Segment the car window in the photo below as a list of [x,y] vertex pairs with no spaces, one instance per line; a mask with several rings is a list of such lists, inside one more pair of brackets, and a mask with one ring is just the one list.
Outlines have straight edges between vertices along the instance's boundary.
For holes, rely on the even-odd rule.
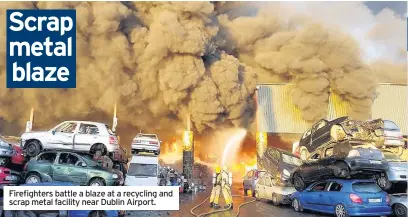
[[264,185],[264,177],[260,178],[260,180],[258,182],[259,185]]
[[271,181],[269,177],[266,177],[265,180],[265,185],[271,187],[272,186]]
[[310,135],[311,134],[311,130],[308,130],[307,133],[306,131],[302,137],[302,139],[303,139]]
[[357,182],[352,184],[352,187],[355,192],[366,193],[377,193],[382,191],[376,183],[372,182]]
[[388,120],[384,120],[384,126],[385,130],[392,131],[400,131],[399,127],[393,122]]
[[326,157],[331,156],[332,156],[333,152],[333,147],[329,148],[328,147],[325,151],[325,155]]
[[314,127],[315,132],[316,131],[327,125],[326,121],[324,120],[319,121]]
[[81,162],[82,163],[77,156],[71,154],[65,153],[61,153],[58,162],[58,164],[64,165],[77,166],[81,166]]
[[75,131],[77,124],[72,122],[70,122],[65,124],[64,124],[55,129],[55,132],[68,133],[73,133]]
[[313,154],[310,158],[310,160],[316,160],[320,159],[320,153],[317,153]]
[[333,181],[330,185],[330,188],[329,186],[328,191],[341,191],[342,187],[342,185],[338,183],[334,182]]
[[37,161],[42,161],[51,163],[55,163],[54,162],[56,158],[56,153],[45,153],[41,155],[40,155]]
[[323,191],[325,190],[326,182],[322,182],[320,183],[319,183],[313,186],[311,189],[312,192],[316,192]]
[[88,134],[95,135],[99,134],[99,130],[97,126],[90,124],[80,124],[79,132],[77,133],[82,134]]
[[129,176],[140,176],[153,177],[157,177],[157,165],[155,164],[143,164],[131,163],[127,174]]

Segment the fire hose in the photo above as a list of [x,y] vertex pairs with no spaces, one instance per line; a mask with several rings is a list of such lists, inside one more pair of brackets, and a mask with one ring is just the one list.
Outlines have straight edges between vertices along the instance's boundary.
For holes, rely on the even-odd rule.
[[[196,217],[203,217],[209,215],[226,211],[230,210],[231,206],[231,205],[227,208],[217,210],[204,213],[200,214],[197,214],[193,211],[196,209],[201,206],[207,201],[211,198],[209,197],[202,202],[196,206],[191,209],[191,214]],[[252,203],[256,201],[257,200],[252,197],[248,196],[236,195],[232,195],[232,197],[238,197],[247,198],[251,198],[251,200],[243,203],[238,206],[238,210],[236,215],[234,216],[237,217],[238,217],[240,213],[240,208],[245,205]]]

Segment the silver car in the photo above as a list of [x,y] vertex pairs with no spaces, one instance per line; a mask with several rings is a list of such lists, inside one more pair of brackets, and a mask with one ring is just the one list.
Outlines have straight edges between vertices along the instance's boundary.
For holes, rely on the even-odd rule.
[[256,182],[257,183],[259,179],[262,176],[267,172],[254,169],[249,171],[244,178],[243,185],[244,190],[244,194],[245,196],[248,195],[248,190],[250,190],[252,194],[253,197],[255,197]]
[[390,197],[390,204],[393,210],[394,215],[398,217],[406,217],[407,215],[407,210],[408,202],[407,195],[406,193],[403,193],[399,194],[393,194],[389,195]]
[[[393,183],[401,182],[405,182],[408,181],[408,162],[402,159],[396,154],[390,151],[383,150],[384,157],[388,162],[389,168],[387,172],[386,172],[389,183],[388,185],[391,185]],[[392,186],[388,186],[388,188],[390,187]]]
[[7,164],[12,156],[14,155],[14,150],[12,146],[12,145],[5,141],[1,139],[0,140],[0,166],[3,166]]
[[284,186],[280,186],[279,184],[280,180],[275,180],[276,177],[269,174],[266,174],[260,178],[256,185],[255,196],[256,200],[263,199],[270,200],[272,201],[274,205],[286,204],[290,204],[291,203],[290,196],[297,191],[295,189],[294,187]]

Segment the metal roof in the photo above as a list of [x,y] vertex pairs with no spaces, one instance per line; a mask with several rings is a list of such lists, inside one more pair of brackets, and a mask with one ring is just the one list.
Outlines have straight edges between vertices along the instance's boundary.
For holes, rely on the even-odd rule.
[[[303,119],[299,110],[293,103],[291,96],[291,90],[297,86],[293,84],[280,84],[258,84],[257,103],[258,104],[257,125],[259,132],[282,133],[302,133],[313,124]],[[372,119],[379,118],[393,121],[400,127],[402,132],[406,135],[408,134],[408,87],[402,85],[384,84],[380,84],[377,90],[378,95],[373,104],[372,109]],[[349,102],[342,100],[340,96],[331,91],[329,98],[329,104],[327,110],[327,119],[331,120],[340,117],[348,115]]]

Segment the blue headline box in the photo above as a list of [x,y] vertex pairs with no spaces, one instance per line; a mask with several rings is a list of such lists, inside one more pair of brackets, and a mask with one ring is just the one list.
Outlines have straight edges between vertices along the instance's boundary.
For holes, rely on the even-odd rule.
[[65,10],[45,10],[7,10],[7,36],[6,83],[6,88],[76,88],[76,11],[71,9]]

